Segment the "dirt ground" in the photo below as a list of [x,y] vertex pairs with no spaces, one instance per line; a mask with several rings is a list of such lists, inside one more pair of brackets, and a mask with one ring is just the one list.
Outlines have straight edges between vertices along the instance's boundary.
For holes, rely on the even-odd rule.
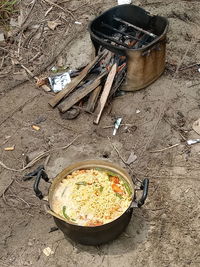
[[[32,189],[33,180],[23,182],[22,176],[44,163],[45,159],[40,160],[33,167],[23,171],[9,170],[0,164],[0,206],[1,210],[0,225],[0,266],[19,267],[24,266],[51,267],[90,266],[148,266],[152,267],[169,266],[188,266],[195,267],[200,266],[200,195],[199,161],[200,143],[189,147],[185,140],[200,138],[192,129],[192,123],[200,117],[200,84],[200,74],[196,66],[181,71],[182,67],[195,63],[200,63],[200,41],[199,36],[200,6],[199,1],[142,0],[133,2],[154,14],[162,15],[168,18],[170,23],[168,35],[166,71],[158,80],[146,89],[133,93],[128,93],[113,100],[111,105],[107,107],[98,126],[93,125],[93,115],[83,113],[76,119],[71,121],[62,119],[57,109],[53,109],[47,104],[52,95],[35,86],[32,80],[23,82],[27,77],[23,69],[9,58],[18,52],[18,59],[32,71],[49,73],[52,66],[64,65],[70,68],[77,68],[89,62],[92,58],[93,50],[87,29],[89,21],[106,9],[116,5],[116,1],[88,1],[52,1],[72,11],[75,18],[54,6],[45,17],[44,15],[51,6],[47,1],[37,1],[27,21],[35,21],[31,27],[43,20],[46,28],[40,36],[32,40],[28,45],[17,50],[19,40],[9,43],[5,48],[11,51],[5,58],[1,68],[0,103],[1,108],[0,127],[1,162],[11,169],[22,169],[25,164],[42,152],[67,145],[77,136],[79,136],[69,148],[64,150],[56,150],[51,153],[46,170],[52,180],[61,170],[75,161],[90,159],[105,159],[116,163],[130,171],[117,154],[111,143],[120,151],[120,154],[126,161],[132,151],[137,155],[137,159],[130,167],[139,180],[147,176],[150,180],[150,187],[147,201],[141,209],[135,208],[131,222],[125,232],[117,239],[110,243],[96,247],[84,246],[65,239],[61,231],[49,232],[55,225],[52,217],[45,212],[44,206],[45,202],[36,198]],[[115,119],[119,116],[123,118],[123,123],[129,126],[121,126],[115,137],[112,136],[112,126]],[[53,31],[46,27],[47,20],[60,20],[61,24]],[[21,12],[26,14],[30,8],[31,1],[24,1]],[[54,253],[48,257],[42,251],[49,246]],[[66,46],[66,39],[73,35],[75,31],[74,40]],[[15,145],[14,151],[4,151],[4,147]],[[48,184],[42,183],[42,191],[47,194]],[[37,132],[31,128],[34,123],[41,129]],[[74,25],[74,19],[81,21],[82,25]],[[22,40],[31,34],[25,32]],[[162,149],[178,144],[174,148]],[[38,57],[33,58],[38,52]]]

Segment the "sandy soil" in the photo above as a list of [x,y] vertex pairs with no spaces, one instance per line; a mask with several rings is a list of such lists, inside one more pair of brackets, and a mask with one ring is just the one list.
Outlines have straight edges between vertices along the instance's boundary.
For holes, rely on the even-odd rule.
[[[7,166],[13,169],[21,169],[27,161],[32,159],[41,152],[68,144],[78,135],[78,139],[66,150],[53,151],[45,170],[52,179],[64,168],[75,161],[87,159],[107,159],[127,168],[121,160],[108,139],[118,148],[122,157],[127,160],[132,151],[139,157],[130,167],[139,179],[150,177],[150,187],[148,199],[141,209],[135,208],[131,222],[125,232],[116,240],[108,244],[96,247],[87,247],[65,239],[61,231],[49,232],[55,225],[51,216],[46,214],[44,207],[45,202],[36,198],[32,190],[33,180],[25,182],[21,179],[24,174],[34,169],[46,160],[39,162],[30,169],[22,172],[8,170],[0,166],[0,204],[1,212],[0,225],[0,266],[19,267],[24,266],[51,267],[90,266],[148,266],[152,267],[169,266],[189,266],[196,267],[200,265],[199,235],[200,203],[199,163],[200,145],[187,146],[185,140],[199,137],[192,129],[193,122],[200,117],[200,86],[190,86],[200,82],[198,66],[174,73],[177,65],[186,66],[200,61],[199,25],[200,15],[200,6],[198,1],[164,1],[147,0],[134,2],[152,13],[165,16],[169,19],[170,25],[168,36],[166,71],[158,80],[146,89],[115,98],[110,106],[106,109],[98,126],[93,125],[93,115],[82,113],[76,120],[68,121],[61,118],[57,109],[53,109],[47,104],[52,95],[36,88],[33,82],[28,82],[9,90],[10,85],[17,81],[15,75],[3,76],[0,88],[1,95],[0,102],[1,109],[0,128],[1,161]],[[76,30],[81,31],[74,40],[61,54],[61,60],[70,68],[80,67],[90,61],[93,51],[86,27],[89,21],[104,10],[115,5],[115,1],[99,1],[95,5],[82,7],[77,20],[83,22],[82,26],[76,25]],[[45,57],[52,56],[49,49],[53,44],[52,40],[60,40],[66,25],[52,32],[46,31],[49,41],[43,48]],[[123,123],[130,125],[121,127],[115,137],[112,136],[112,128],[104,128],[112,125],[117,116],[123,117]],[[40,19],[50,6],[37,4],[32,15]],[[54,254],[48,257],[42,252],[45,247],[50,247]],[[41,57],[33,62],[33,70],[45,58]],[[175,144],[179,144],[176,147],[159,152],[151,153]],[[5,152],[3,148],[15,145],[15,151]],[[71,5],[76,8],[81,5],[80,1],[71,1]],[[41,186],[43,192],[47,195],[48,185],[44,183]],[[40,132],[32,129],[33,123],[40,127]],[[47,16],[50,20],[55,13],[50,12]],[[59,42],[51,50],[59,48]],[[51,66],[59,65],[56,61]],[[17,65],[11,71],[16,71]],[[57,13],[62,12],[56,9]],[[26,60],[26,53],[23,59]],[[139,109],[140,113],[135,112]]]

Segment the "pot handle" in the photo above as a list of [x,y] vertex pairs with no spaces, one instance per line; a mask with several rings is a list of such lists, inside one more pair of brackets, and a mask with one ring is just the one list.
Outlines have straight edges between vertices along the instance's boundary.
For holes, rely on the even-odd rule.
[[144,191],[143,192],[142,196],[138,201],[137,203],[139,208],[144,204],[148,194],[149,180],[148,178],[145,178],[142,183],[140,189]]
[[33,187],[35,193],[38,198],[41,199],[43,198],[43,194],[42,193],[39,189],[39,184],[41,179],[41,177],[44,181],[49,182],[49,179],[47,174],[46,173],[43,165],[40,165],[37,169],[30,173],[25,175],[23,178],[24,181],[30,180],[31,179],[36,176],[36,177]]
[[34,191],[36,195],[39,199],[43,199],[43,195],[39,188],[39,185],[41,178],[45,181],[48,182],[49,180],[48,176],[45,171],[43,167],[42,169],[38,171],[33,187]]

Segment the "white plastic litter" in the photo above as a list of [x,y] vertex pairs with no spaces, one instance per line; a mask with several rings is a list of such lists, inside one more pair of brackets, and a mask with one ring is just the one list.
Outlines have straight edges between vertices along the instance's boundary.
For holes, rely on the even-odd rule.
[[116,135],[118,128],[119,128],[122,121],[122,118],[118,118],[115,122],[114,126],[113,135]]
[[65,86],[71,82],[71,80],[69,72],[64,72],[66,73],[59,74],[53,77],[48,77],[49,82],[53,91],[54,92],[56,93],[61,91]]
[[127,4],[131,4],[132,0],[118,0],[118,5]]

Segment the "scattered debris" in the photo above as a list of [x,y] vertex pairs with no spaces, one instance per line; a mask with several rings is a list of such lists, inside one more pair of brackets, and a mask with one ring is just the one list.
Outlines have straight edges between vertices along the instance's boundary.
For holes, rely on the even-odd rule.
[[59,21],[48,21],[47,23],[48,27],[52,30],[55,30],[57,26],[61,25],[61,22]]
[[122,118],[119,118],[115,121],[114,126],[113,135],[116,135],[118,128],[119,128],[122,121]]
[[71,78],[69,72],[65,72],[63,73],[52,77],[48,77],[48,80],[54,93],[60,92],[64,87],[65,89],[65,86],[71,82]]
[[29,168],[30,168],[40,160],[45,157],[48,157],[51,152],[62,150],[69,148],[78,138],[79,137],[81,136],[79,135],[77,135],[70,143],[65,146],[61,147],[54,148],[50,150],[48,150],[45,152],[40,153],[38,156],[37,156],[30,162],[24,167],[20,169],[16,169],[10,168],[7,166],[1,161],[0,162],[0,166],[1,166],[5,169],[12,171],[19,172],[21,172]]
[[194,122],[192,127],[194,131],[200,135],[200,118]]
[[190,145],[191,145],[195,144],[200,143],[200,139],[195,139],[191,140],[187,140],[187,144]]
[[43,249],[43,253],[46,254],[44,255],[48,257],[54,254],[54,251],[49,247],[45,247],[47,248]]
[[32,125],[32,128],[37,131],[41,130],[40,129],[40,127],[36,125]]
[[78,21],[75,21],[75,24],[80,25],[82,25],[82,23]]
[[13,151],[15,149],[15,145],[14,145],[10,147],[5,147],[4,150],[7,151]]
[[127,161],[126,160],[126,164],[128,164],[129,165],[137,160],[137,156],[133,153],[135,152],[131,152],[131,153]]

